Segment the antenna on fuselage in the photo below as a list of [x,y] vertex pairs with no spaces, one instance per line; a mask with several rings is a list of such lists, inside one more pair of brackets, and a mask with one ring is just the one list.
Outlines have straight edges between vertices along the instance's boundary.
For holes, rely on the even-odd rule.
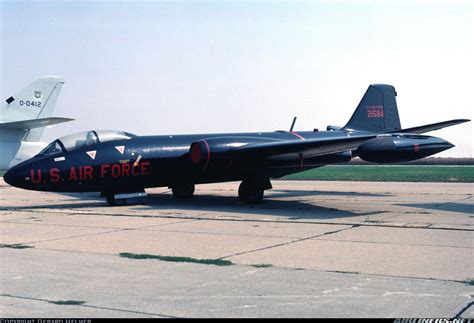
[[291,126],[289,131],[292,132],[297,118],[296,115],[293,119]]

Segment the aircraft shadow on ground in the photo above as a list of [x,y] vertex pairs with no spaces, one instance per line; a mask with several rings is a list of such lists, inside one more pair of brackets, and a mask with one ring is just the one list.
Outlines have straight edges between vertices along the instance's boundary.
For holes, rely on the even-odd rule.
[[[180,200],[173,198],[171,194],[149,194],[146,200],[135,207],[134,210],[159,209],[176,209],[184,211],[188,210],[199,211],[206,211],[228,213],[253,214],[280,216],[295,219],[317,219],[338,218],[360,216],[366,216],[381,213],[381,211],[358,213],[346,210],[321,206],[309,203],[304,200],[278,200],[284,195],[272,194],[265,197],[262,203],[256,204],[245,204],[240,202],[236,196],[226,196],[210,194],[197,194],[193,199],[185,200]],[[293,197],[309,195],[315,195],[313,191],[311,194],[299,194],[307,191],[296,191],[295,194],[288,193],[288,195]],[[352,195],[350,193],[345,195]]]
[[416,204],[418,203],[408,204],[396,204],[399,206],[405,206],[419,208],[435,210],[440,211],[446,211],[460,213],[470,214],[470,215],[474,214],[474,205],[472,204],[448,202],[450,203],[422,203]]
[[0,211],[7,211],[12,209],[17,210],[48,209],[46,208],[57,209],[77,209],[86,208],[103,207],[107,206],[105,199],[100,197],[100,193],[52,193],[56,194],[70,197],[70,199],[62,199],[60,203],[53,203],[49,204],[47,203],[54,199],[53,197],[44,200],[42,204],[27,205],[17,206],[12,206],[0,207]]
[[360,197],[384,197],[393,196],[393,194],[385,193],[377,193],[355,192],[328,191],[308,190],[272,190],[268,192],[270,192],[272,198],[275,197],[287,197],[310,196],[337,196]]
[[[280,216],[292,219],[321,219],[366,216],[382,213],[385,211],[364,212],[360,213],[346,210],[315,205],[305,200],[280,200],[280,198],[287,197],[322,196],[332,196],[349,197],[353,196],[372,197],[380,197],[391,196],[387,194],[378,194],[349,192],[289,190],[273,190],[264,199],[262,203],[256,204],[245,204],[240,202],[237,196],[224,196],[217,194],[196,194],[194,198],[186,200],[175,199],[170,192],[148,194],[147,198],[130,199],[126,206],[135,211],[160,210],[178,210],[178,212],[193,211],[202,211],[261,215]],[[105,200],[94,193],[61,193],[61,195],[72,197],[60,203],[33,205],[27,205],[16,207],[0,207],[0,210],[16,209],[21,210],[42,209],[46,208],[59,209],[79,209],[108,208]],[[111,207],[106,211],[106,215],[115,211],[122,216],[126,216],[123,212],[121,207]],[[130,214],[130,216],[141,216],[136,214]]]

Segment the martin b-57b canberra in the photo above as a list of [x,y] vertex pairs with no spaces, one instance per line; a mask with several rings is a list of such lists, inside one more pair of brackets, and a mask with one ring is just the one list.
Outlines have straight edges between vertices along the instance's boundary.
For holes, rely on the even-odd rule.
[[71,135],[55,140],[34,157],[11,168],[4,176],[5,181],[14,186],[32,190],[62,192],[100,192],[110,205],[123,205],[127,198],[145,196],[144,188],[169,186],[176,198],[189,198],[193,196],[195,184],[242,180],[238,191],[239,199],[250,204],[261,201],[264,191],[272,188],[270,179],[330,164],[349,162],[355,155],[366,161],[377,163],[395,163],[415,160],[452,148],[452,144],[440,138],[419,134],[469,121],[464,118],[404,129],[401,128],[397,107],[395,87],[388,85],[376,84],[369,87],[348,123],[343,127],[328,126],[326,131],[293,132],[294,121],[290,131],[159,136],[139,136],[119,131],[90,131]]

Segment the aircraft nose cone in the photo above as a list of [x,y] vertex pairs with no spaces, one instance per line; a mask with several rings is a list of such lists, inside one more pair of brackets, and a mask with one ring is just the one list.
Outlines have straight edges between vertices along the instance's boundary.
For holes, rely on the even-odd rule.
[[5,173],[3,178],[5,182],[12,186],[19,187],[24,187],[25,181],[25,177],[29,176],[25,173],[27,172],[22,169],[22,167],[15,166],[11,168]]
[[14,179],[15,177],[14,173],[12,169],[10,169],[5,173],[3,177],[4,181],[10,185],[15,186],[13,183],[14,183]]

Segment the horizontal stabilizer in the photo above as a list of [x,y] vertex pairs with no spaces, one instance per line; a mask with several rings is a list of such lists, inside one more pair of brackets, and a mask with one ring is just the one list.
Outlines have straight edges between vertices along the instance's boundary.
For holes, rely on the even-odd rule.
[[396,131],[391,132],[393,133],[410,133],[419,134],[444,128],[447,127],[463,123],[471,121],[472,120],[466,119],[456,119],[452,120],[446,121],[421,126],[404,129],[403,129]]
[[26,131],[30,129],[40,128],[57,124],[72,121],[75,119],[60,117],[49,117],[47,118],[43,118],[26,120],[10,122],[0,123],[0,129],[17,130],[22,130]]

